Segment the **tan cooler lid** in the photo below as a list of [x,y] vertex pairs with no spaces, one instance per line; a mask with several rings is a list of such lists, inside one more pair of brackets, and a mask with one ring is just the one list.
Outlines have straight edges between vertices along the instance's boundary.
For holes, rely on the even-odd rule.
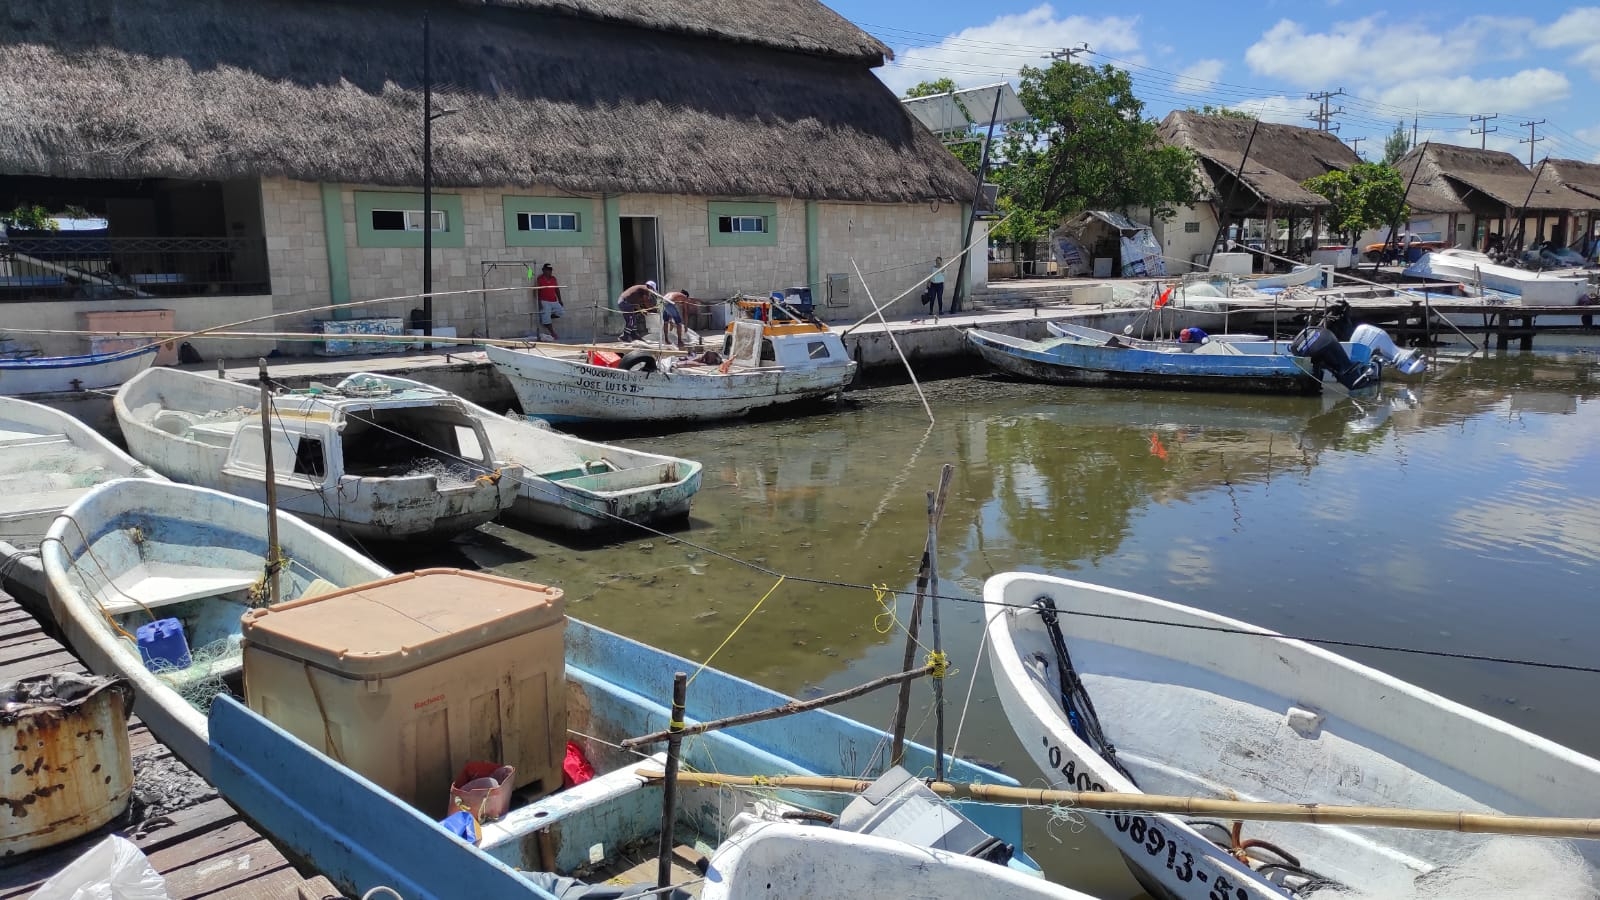
[[241,623],[246,642],[352,677],[384,677],[398,674],[496,642],[564,621],[563,592],[557,588],[456,569],[427,569],[245,613]]

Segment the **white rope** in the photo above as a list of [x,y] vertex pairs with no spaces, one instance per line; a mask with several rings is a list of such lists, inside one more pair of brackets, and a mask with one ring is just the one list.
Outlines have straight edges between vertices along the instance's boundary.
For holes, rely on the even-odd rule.
[[950,756],[956,759],[959,743],[978,674],[978,670],[984,658],[984,653],[992,624],[998,616],[1005,614],[1006,608],[1000,608],[985,623],[982,637],[972,667],[971,677],[950,750]]
[[[914,372],[886,318],[883,314],[882,309],[873,298],[870,290],[863,277],[862,284],[867,293],[869,302],[873,305],[874,311],[884,326],[885,331],[905,367],[922,403],[931,425],[935,420],[929,405]],[[862,278],[859,267],[852,257],[851,263],[856,272],[858,278]]]

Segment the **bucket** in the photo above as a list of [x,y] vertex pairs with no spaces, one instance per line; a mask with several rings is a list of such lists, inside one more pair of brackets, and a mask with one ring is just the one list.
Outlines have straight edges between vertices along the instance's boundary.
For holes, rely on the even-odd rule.
[[454,812],[460,803],[481,822],[497,820],[508,812],[514,781],[515,767],[487,761],[468,761],[452,783],[450,793],[449,811]]
[[152,671],[187,668],[191,663],[191,655],[182,624],[177,618],[165,618],[137,627],[135,635],[138,648],[146,668]]

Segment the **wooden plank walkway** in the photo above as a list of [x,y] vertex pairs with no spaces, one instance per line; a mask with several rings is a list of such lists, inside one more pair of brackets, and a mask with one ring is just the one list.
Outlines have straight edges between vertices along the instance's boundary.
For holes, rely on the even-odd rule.
[[[110,827],[63,845],[0,863],[0,900],[29,897],[39,885],[112,832],[131,839],[165,878],[171,900],[238,898],[289,898],[293,900],[322,900],[341,896],[325,878],[305,879],[268,840],[259,835],[224,799],[213,798],[146,823],[147,831]],[[39,623],[9,597],[0,593],[0,685],[25,676],[61,671],[86,672],[83,666],[66,648],[46,635]],[[134,757],[161,760],[191,775],[136,718],[129,725],[130,746]]]

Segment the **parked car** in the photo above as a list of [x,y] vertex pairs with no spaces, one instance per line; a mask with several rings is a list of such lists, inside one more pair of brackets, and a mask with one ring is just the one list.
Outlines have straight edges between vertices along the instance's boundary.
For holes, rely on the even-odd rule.
[[1394,240],[1392,244],[1388,242],[1379,242],[1368,244],[1363,251],[1364,258],[1371,262],[1383,261],[1386,251],[1391,259],[1403,257],[1409,251],[1414,251],[1419,254],[1450,248],[1451,243],[1440,240],[1421,240],[1412,235]]

